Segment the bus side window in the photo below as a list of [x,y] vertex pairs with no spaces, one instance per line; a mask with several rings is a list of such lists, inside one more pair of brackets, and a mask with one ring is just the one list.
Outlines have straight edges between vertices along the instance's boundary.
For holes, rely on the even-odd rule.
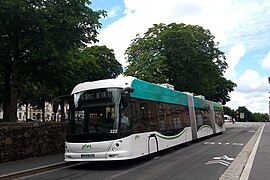
[[140,103],[140,114],[141,118],[144,118],[145,116],[146,106],[145,108],[145,103]]
[[148,107],[149,107],[148,110],[148,122],[149,130],[151,131],[155,131],[157,128],[156,113],[156,103],[154,102],[149,102]]
[[138,124],[139,122],[138,127],[139,125],[139,131],[144,132],[142,131],[147,131],[148,129],[148,118],[147,113],[148,115],[147,111],[148,112],[147,104],[144,102],[142,103],[140,103],[140,118]]
[[165,103],[157,103],[156,107],[157,111],[157,115],[158,125],[159,128],[157,129],[160,131],[162,131],[166,129],[166,112],[165,114],[166,107]]

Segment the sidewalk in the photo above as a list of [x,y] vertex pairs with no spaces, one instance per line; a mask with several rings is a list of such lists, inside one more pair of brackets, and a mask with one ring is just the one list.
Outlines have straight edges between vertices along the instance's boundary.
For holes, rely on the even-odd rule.
[[52,155],[39,157],[31,158],[22,160],[0,163],[0,179],[12,179],[21,177],[27,175],[36,174],[36,173],[45,171],[57,168],[68,165],[71,163],[64,162],[64,155],[62,154],[55,154],[57,155]]
[[249,180],[265,180],[269,179],[270,175],[270,123],[265,123],[265,126],[262,134],[261,139],[259,143],[258,148],[256,152],[255,158],[253,163],[249,177]]

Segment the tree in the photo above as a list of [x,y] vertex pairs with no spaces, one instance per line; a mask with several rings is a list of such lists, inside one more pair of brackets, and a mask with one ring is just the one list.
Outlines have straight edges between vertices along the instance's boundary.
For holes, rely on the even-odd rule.
[[223,108],[224,114],[229,116],[233,117],[234,113],[234,112],[235,111],[230,108],[226,106],[223,106]]
[[82,55],[85,56],[92,56],[92,57],[97,65],[99,66],[99,70],[95,77],[91,79],[87,79],[90,80],[94,80],[110,78],[115,78],[122,73],[123,73],[123,69],[121,64],[115,59],[115,57],[114,53],[112,49],[109,49],[105,46],[93,46],[85,48],[82,52]]
[[[258,122],[264,122],[269,120],[269,117],[267,113],[258,113],[260,112],[253,113],[248,110],[245,106],[239,106],[237,110],[232,109],[226,106],[223,106],[223,108],[224,114],[228,115],[239,121],[243,121]],[[244,117],[244,119],[240,119],[240,113],[243,113]]]
[[263,113],[265,114],[257,112],[255,113],[254,114],[255,120],[258,122],[262,122],[269,121],[269,117],[267,113]]
[[[58,66],[54,64],[47,66],[47,68],[41,68],[44,70],[49,69],[49,71],[56,75],[50,76],[54,80],[49,82],[58,82],[62,81],[62,91],[58,95],[69,94],[73,87],[79,83],[87,81],[91,81],[103,79],[114,78],[123,72],[122,65],[115,59],[115,55],[113,50],[109,49],[105,46],[91,46],[86,48],[76,49],[67,53],[63,61],[60,60],[59,62],[63,62]],[[61,75],[61,78],[58,76]],[[58,73],[61,72],[61,74]]]
[[26,0],[2,0],[0,3],[0,47],[0,65],[3,69],[4,83],[4,121],[15,121],[17,112],[17,103],[19,92],[21,85],[21,78],[20,74],[24,71],[24,67],[33,67],[38,68],[45,64],[61,59],[68,50],[84,47],[86,43],[96,42],[97,29],[101,27],[101,25],[98,20],[101,16],[105,16],[105,11],[94,11],[89,7],[91,1],[87,0],[49,0],[51,1],[43,0],[32,1]]
[[[70,94],[75,85],[82,82],[110,78],[114,78],[121,74],[123,70],[121,65],[115,58],[114,52],[105,46],[93,46],[82,49],[75,49],[66,53],[63,58],[56,61],[51,61],[49,64],[39,65],[39,68],[29,69],[30,73],[26,73],[24,79],[27,80],[23,83],[23,87],[20,96],[20,105],[27,105],[31,104],[34,108],[35,107],[44,111],[44,107],[45,101],[51,102],[56,96],[66,94]],[[61,115],[64,119],[64,110]]]
[[223,75],[227,67],[227,65],[224,53],[218,49],[218,43],[214,43],[214,36],[212,36],[209,30],[206,30],[199,26],[172,23],[168,25],[162,24],[156,24],[145,33],[141,38],[138,34],[126,52],[129,64],[125,70],[124,75],[131,75],[150,82],[157,83],[163,83],[165,82],[174,85],[175,90],[192,92],[198,95],[203,95],[210,100],[215,100],[224,104],[230,100],[228,94],[232,91],[236,84],[224,78]]
[[228,80],[223,77],[219,76],[218,78],[217,76],[215,81],[216,83],[215,87],[216,86],[215,92],[209,95],[206,95],[206,98],[210,100],[216,101],[217,102],[221,102],[224,106],[226,103],[226,102],[230,101],[229,92],[231,92],[235,89],[232,88],[236,87],[236,84],[230,80]]
[[254,114],[248,110],[245,106],[239,106],[237,110],[239,113],[239,115],[241,115],[242,112],[244,115],[244,119],[243,119],[240,117],[239,120],[240,121],[244,121],[255,122],[256,120]]
[[[65,67],[67,73],[64,76],[65,82],[64,80],[65,87],[69,87],[69,94],[73,87],[79,83],[87,81],[92,81],[102,79],[114,78],[121,74],[123,70],[121,65],[115,58],[113,50],[109,49],[105,46],[93,46],[82,49],[75,50],[70,53],[68,58],[69,66]],[[61,115],[62,122],[64,117],[64,113],[62,110]],[[66,93],[67,88],[64,88]],[[63,110],[63,108],[60,109]]]

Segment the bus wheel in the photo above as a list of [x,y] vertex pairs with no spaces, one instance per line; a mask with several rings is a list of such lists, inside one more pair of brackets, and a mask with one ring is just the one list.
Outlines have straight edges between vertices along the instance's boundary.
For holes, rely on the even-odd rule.
[[191,143],[192,142],[188,141],[184,143],[184,146],[187,147],[191,145]]
[[151,160],[155,158],[156,154],[157,153],[151,153],[147,155],[146,158],[147,160]]

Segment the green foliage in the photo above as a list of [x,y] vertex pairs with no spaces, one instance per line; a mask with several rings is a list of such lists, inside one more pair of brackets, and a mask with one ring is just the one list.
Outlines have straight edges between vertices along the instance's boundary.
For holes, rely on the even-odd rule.
[[234,111],[228,107],[227,106],[223,106],[223,110],[224,114],[229,116],[233,117],[234,113]]
[[[57,78],[64,78],[60,71],[56,73],[55,69],[60,70],[60,66],[64,64],[64,59],[67,52],[74,49],[83,48],[88,43],[97,42],[96,36],[101,25],[98,20],[101,16],[105,16],[105,11],[93,11],[89,6],[91,1],[87,0],[38,0],[34,1],[24,0],[1,0],[0,5],[0,68],[3,69],[1,77],[4,77],[4,117],[5,121],[11,121],[16,119],[17,105],[17,101],[19,97],[21,88],[25,78],[28,79],[42,79],[43,74],[37,74],[37,72],[42,72],[46,71],[50,74],[58,76]],[[57,81],[59,92],[63,89],[61,86],[65,86],[62,81]],[[38,81],[42,84],[50,82],[48,79]],[[50,83],[50,88],[57,89],[54,83]],[[46,66],[50,68],[47,70],[41,70]],[[54,70],[51,74],[49,70]]]
[[244,119],[238,118],[239,121],[244,121],[255,122],[255,118],[252,112],[250,112],[245,106],[242,106],[238,107],[237,111],[240,113],[244,113]]
[[52,61],[47,64],[41,65],[37,68],[29,69],[30,75],[23,84],[23,88],[21,92],[20,100],[22,104],[29,103],[37,108],[42,107],[43,101],[51,102],[56,96],[70,93],[75,85],[82,82],[110,78],[114,78],[121,74],[123,70],[121,65],[115,58],[113,51],[109,49],[105,46],[90,46],[92,47],[87,47],[82,50],[77,49],[72,51],[67,52],[62,59],[57,59],[57,61]]
[[254,114],[256,121],[261,122],[269,121],[269,117],[268,114],[264,113],[266,114],[264,114],[258,112],[254,113]]
[[114,78],[121,74],[123,70],[121,65],[115,58],[113,50],[109,49],[105,46],[90,46],[92,47],[87,47],[81,50],[75,50],[71,52],[69,56],[65,62],[68,61],[68,66],[64,69],[67,69],[66,77],[64,82],[68,85],[70,92],[74,86],[79,83],[87,81],[92,81],[102,79]]
[[236,87],[236,84],[230,80],[225,79],[224,77],[218,76],[217,76],[215,80],[214,80],[216,88],[215,92],[213,94],[207,95],[206,96],[207,99],[212,100],[217,102],[221,102],[223,105],[227,103],[226,102],[230,101],[229,92],[231,92],[235,89],[232,88]]
[[155,27],[154,27],[152,33],[147,34],[148,32],[144,35],[146,36],[142,38],[138,35],[137,36],[133,41],[131,46],[127,49],[126,53],[128,58],[128,63],[130,63],[125,70],[124,74],[136,77],[149,82],[158,83],[164,83],[168,81],[166,75],[168,71],[168,68],[165,62],[166,58],[166,57],[162,55],[160,50],[161,50],[160,38],[157,33],[159,32],[154,32],[154,30],[158,31],[158,29],[154,29]]
[[[82,56],[86,57],[88,56],[93,58],[95,62],[98,67],[97,71],[98,70],[92,78],[88,78],[88,80],[94,80],[110,78],[115,78],[120,74],[124,71],[123,70],[122,66],[115,58],[115,57],[114,53],[112,49],[109,49],[105,46],[92,46],[84,49],[82,53]],[[89,74],[90,73],[92,72],[88,70]],[[94,70],[93,67],[92,70]]]
[[[72,47],[76,46],[79,47],[83,46],[87,43],[96,42],[97,28],[101,28],[101,24],[98,21],[101,15],[105,15],[103,11],[94,11],[88,7],[91,1],[83,0],[77,1],[55,0],[48,1],[42,0],[35,1],[21,0],[3,0],[1,3],[0,18],[1,41],[5,43],[3,47],[7,50],[6,53],[12,52],[11,56],[14,56],[14,53],[18,53],[22,57],[19,59],[24,59],[24,63],[30,61],[31,64],[33,60],[49,59],[57,56],[62,53],[64,53]],[[10,62],[12,60],[6,59]]]
[[[224,112],[224,114],[231,116],[238,121],[242,121],[257,122],[264,122],[269,120],[269,115],[266,113],[258,113],[260,112],[253,113],[248,110],[245,106],[241,106],[236,110],[232,109],[228,107],[224,106],[223,108]],[[244,113],[244,119],[240,119],[240,113]],[[237,112],[239,113],[237,117]]]
[[156,83],[162,83],[166,82],[174,85],[176,90],[192,92],[198,94],[206,96],[208,99],[220,102],[224,104],[230,100],[228,95],[236,85],[231,81],[227,80],[222,76],[227,67],[227,62],[226,64],[224,53],[218,49],[217,45],[214,41],[214,36],[212,36],[209,30],[206,30],[199,26],[172,23],[168,25],[162,24],[156,24],[145,33],[141,38],[138,34],[126,52],[129,64],[125,70],[124,75],[131,75],[144,80]]

